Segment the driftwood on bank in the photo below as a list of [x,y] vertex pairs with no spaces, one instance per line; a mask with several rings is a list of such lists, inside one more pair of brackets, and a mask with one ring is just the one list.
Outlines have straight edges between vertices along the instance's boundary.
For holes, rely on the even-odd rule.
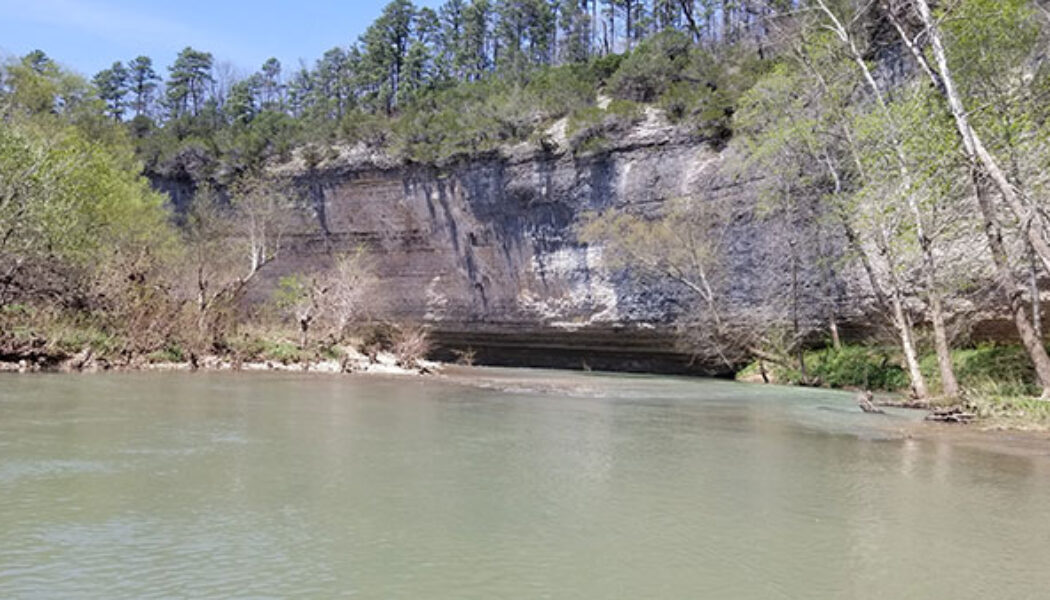
[[931,414],[926,417],[926,421],[963,424],[969,423],[977,419],[977,415],[973,413],[967,412],[963,407],[952,407],[948,408],[934,410]]

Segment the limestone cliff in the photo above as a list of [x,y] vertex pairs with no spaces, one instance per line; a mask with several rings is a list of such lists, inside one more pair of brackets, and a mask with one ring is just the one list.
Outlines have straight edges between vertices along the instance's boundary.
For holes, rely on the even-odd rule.
[[[311,271],[326,262],[331,253],[364,244],[374,255],[381,279],[386,316],[429,323],[441,348],[472,348],[482,363],[648,371],[722,373],[726,366],[693,361],[675,345],[670,322],[683,307],[682,293],[665,283],[640,281],[602,267],[602,248],[579,243],[574,229],[585,212],[610,208],[640,211],[656,210],[668,198],[685,197],[717,204],[732,215],[725,239],[727,268],[734,274],[733,301],[741,309],[758,303],[757,267],[784,252],[783,241],[765,237],[753,185],[725,173],[723,154],[704,141],[678,131],[652,110],[645,121],[604,151],[583,156],[575,155],[560,141],[545,148],[524,144],[491,156],[466,159],[440,166],[395,163],[352,149],[311,169],[295,164],[280,167],[306,191],[310,206],[288,250],[268,272],[270,282],[287,273]],[[815,287],[816,274],[805,274],[804,286]],[[799,261],[803,266],[819,263],[811,255]]]

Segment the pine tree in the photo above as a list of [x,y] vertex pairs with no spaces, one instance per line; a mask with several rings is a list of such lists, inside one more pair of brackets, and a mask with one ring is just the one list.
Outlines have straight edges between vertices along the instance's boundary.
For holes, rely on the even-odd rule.
[[128,92],[129,73],[121,61],[116,61],[111,67],[96,74],[92,81],[97,91],[98,97],[105,103],[108,116],[117,121],[122,121],[126,107],[125,98]]
[[439,29],[435,60],[438,78],[443,80],[461,77],[465,74],[458,63],[457,59],[464,42],[466,6],[463,0],[449,0],[440,7],[438,13]]
[[207,85],[214,81],[212,74],[213,56],[209,53],[197,51],[190,47],[186,47],[178,56],[175,62],[169,69],[169,79],[167,83],[167,99],[172,116],[177,118],[188,114],[194,116],[200,115],[206,99]]
[[591,50],[590,27],[590,18],[587,11],[587,0],[561,0],[559,8],[559,26],[561,31],[559,49],[559,60],[566,63],[583,62],[589,59]]
[[270,58],[263,65],[259,74],[260,84],[261,100],[263,108],[271,110],[281,110],[283,103],[284,87],[281,81],[281,64],[277,58]]
[[153,101],[153,97],[160,79],[153,68],[151,59],[146,56],[138,56],[129,63],[130,91],[133,97],[132,107],[135,111],[136,116],[143,116],[148,114]]
[[491,69],[492,62],[489,51],[491,36],[490,22],[493,16],[492,6],[489,0],[472,0],[464,13],[464,26],[462,44],[457,50],[456,65],[468,80],[478,80]]

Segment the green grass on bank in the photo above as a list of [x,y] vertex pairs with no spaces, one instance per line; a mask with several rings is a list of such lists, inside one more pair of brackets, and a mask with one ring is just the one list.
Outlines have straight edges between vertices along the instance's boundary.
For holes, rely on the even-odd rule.
[[[1039,390],[1033,368],[1023,348],[1015,345],[983,344],[975,347],[953,350],[953,359],[956,375],[963,390],[966,406],[989,424],[1020,429],[1050,427],[1050,403],[1037,398]],[[900,350],[892,347],[850,345],[838,350],[827,348],[805,352],[806,378],[799,369],[765,363],[764,368],[772,382],[792,385],[814,385],[839,389],[866,389],[894,393],[908,393],[909,383]],[[932,394],[937,395],[941,391],[936,356],[931,353],[922,357],[921,366]],[[760,366],[756,361],[738,374],[738,379],[753,380],[760,375]]]
[[[844,389],[869,389],[888,392],[906,392],[909,388],[908,376],[903,367],[903,358],[899,349],[886,346],[868,346],[850,345],[838,350],[827,348],[805,352],[806,373],[804,377],[800,368],[765,364],[766,371],[774,382],[795,385],[805,384]],[[1022,347],[1010,345],[985,344],[970,348],[953,350],[953,363],[961,386],[970,391],[994,390],[996,394],[1004,396],[1022,396],[1038,394],[1034,371]],[[936,357],[932,352],[921,357],[921,367],[932,392],[937,393],[940,385]],[[755,362],[743,370],[737,377],[746,379],[759,373],[759,366]]]

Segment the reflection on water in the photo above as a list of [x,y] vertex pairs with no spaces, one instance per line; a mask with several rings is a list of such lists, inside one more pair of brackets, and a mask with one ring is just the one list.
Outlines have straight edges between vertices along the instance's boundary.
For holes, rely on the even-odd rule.
[[898,433],[916,417],[902,411],[883,418],[859,413],[848,394],[668,378],[485,371],[481,388],[436,381],[359,379],[316,376],[133,374],[74,377],[0,378],[0,598],[294,597],[435,598],[1039,598],[1050,588],[1050,457],[1014,455],[937,440],[912,440]]

